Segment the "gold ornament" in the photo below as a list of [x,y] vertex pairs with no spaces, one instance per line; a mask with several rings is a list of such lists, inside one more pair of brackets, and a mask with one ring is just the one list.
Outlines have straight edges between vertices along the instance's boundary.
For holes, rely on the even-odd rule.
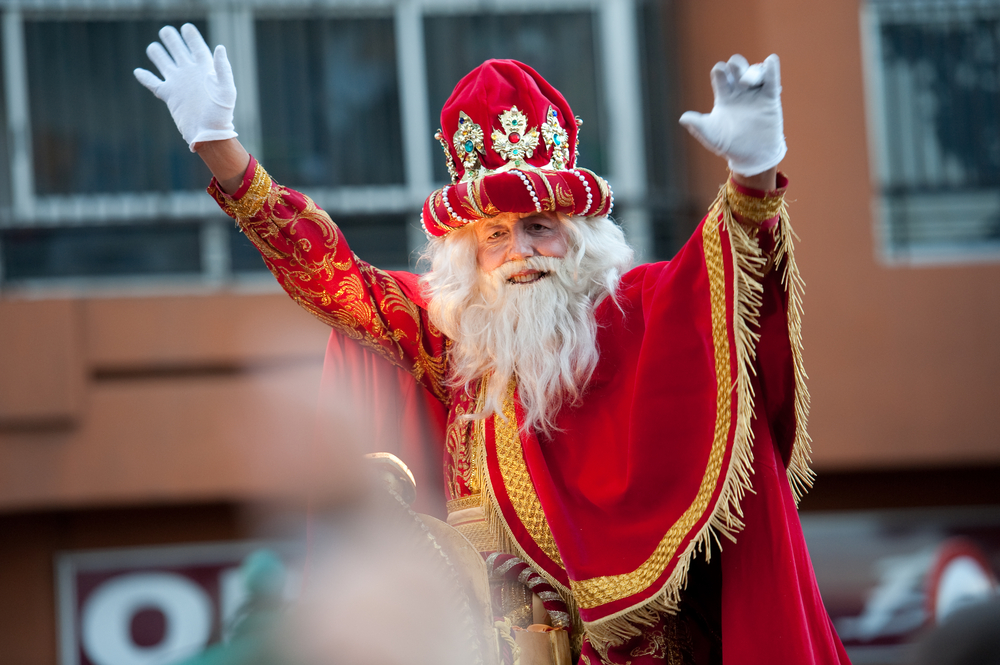
[[523,166],[525,160],[532,157],[539,142],[539,134],[537,128],[529,128],[526,116],[514,106],[512,108],[502,113],[499,118],[504,131],[494,129],[491,135],[494,149],[502,158],[515,167]]
[[558,121],[558,111],[550,106],[546,114],[546,120],[540,129],[546,145],[552,150],[551,167],[561,170],[565,169],[570,158],[568,133]]
[[484,133],[481,126],[473,121],[465,112],[460,111],[458,129],[453,136],[453,144],[465,171],[465,179],[470,179],[477,174],[480,159],[479,154],[485,154],[484,142]]

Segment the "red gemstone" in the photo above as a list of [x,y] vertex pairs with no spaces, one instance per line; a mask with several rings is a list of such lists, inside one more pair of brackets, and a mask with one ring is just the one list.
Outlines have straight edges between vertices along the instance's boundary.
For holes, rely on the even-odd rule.
[[520,136],[517,132],[512,132],[508,137],[509,141],[513,144],[515,144],[519,142],[521,137]]

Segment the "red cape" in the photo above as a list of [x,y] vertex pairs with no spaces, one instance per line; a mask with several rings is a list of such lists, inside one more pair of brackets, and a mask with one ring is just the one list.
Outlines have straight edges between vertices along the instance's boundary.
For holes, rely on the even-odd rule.
[[[676,609],[691,557],[706,549],[721,549],[724,663],[848,663],[848,659],[822,605],[797,516],[793,488],[808,482],[804,376],[799,346],[798,277],[792,257],[787,219],[760,240],[778,256],[780,264],[765,278],[762,248],[719,206],[672,262],[637,267],[623,278],[617,305],[609,299],[598,306],[600,361],[582,405],[559,414],[560,433],[547,440],[517,432],[522,416],[515,396],[508,401],[507,419],[489,418],[485,424],[488,489],[493,510],[516,553],[530,562],[578,608],[590,639],[614,643],[636,634],[659,612]],[[444,409],[407,375],[335,335],[327,352],[327,377],[349,375],[365,401],[382,400],[374,412],[391,416],[375,432],[406,460],[423,458],[429,447],[439,452]],[[414,302],[423,305],[414,276],[396,273],[396,279]],[[418,464],[417,476],[433,477],[429,465]]]

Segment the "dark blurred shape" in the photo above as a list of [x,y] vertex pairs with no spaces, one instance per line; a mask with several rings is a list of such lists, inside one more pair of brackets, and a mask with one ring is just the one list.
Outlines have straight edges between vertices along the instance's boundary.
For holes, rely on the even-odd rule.
[[[693,203],[687,188],[688,182],[683,151],[684,129],[677,123],[668,120],[681,114],[678,43],[673,34],[677,21],[677,3],[654,0],[638,0],[637,9],[639,14],[638,31],[644,112],[645,151],[648,189],[646,200],[650,212],[654,246],[654,258],[660,260],[672,258],[694,232],[704,212],[701,206]],[[614,217],[625,220],[627,213],[616,209]]]
[[[181,139],[165,105],[136,83],[132,71],[137,65],[156,71],[143,54],[147,45],[156,40],[165,20],[26,20],[24,26],[27,57],[36,193],[42,195],[187,190],[202,189],[211,177],[201,160],[195,159]],[[192,22],[205,34],[208,24],[197,20]],[[176,19],[172,22],[178,26],[186,20]]]
[[294,187],[404,184],[394,30],[391,18],[335,19],[313,17],[289,20],[260,20],[255,24],[260,86],[261,123],[263,130],[263,158],[269,172],[277,181]]
[[913,665],[1000,665],[1000,597],[992,600],[957,610],[938,628],[930,633],[918,644]]
[[408,507],[416,498],[416,484],[413,475],[405,464],[396,456],[390,453],[382,452],[365,454],[366,460],[375,468],[378,475],[388,491],[399,498]]
[[799,504],[802,512],[840,510],[863,510],[926,507],[961,506],[993,506],[997,504],[997,489],[1000,485],[1000,465],[981,463],[982,464],[930,468],[868,469],[838,471],[834,470],[824,471],[818,478],[815,485]]
[[[427,71],[429,114],[433,127],[427,129],[430,138],[439,124],[440,111],[458,81],[485,60],[492,58],[511,58],[529,64],[566,97],[575,114],[585,121],[579,140],[580,165],[599,173],[605,173],[608,167],[605,146],[604,94],[600,90],[593,14],[589,12],[553,12],[540,13],[501,13],[491,14],[428,16],[424,19]],[[449,180],[441,147],[435,142],[433,149],[436,182],[445,182]]]
[[[903,67],[933,94],[935,108],[934,127],[938,143],[946,154],[958,160],[964,168],[961,187],[1000,187],[1000,125],[995,121],[1000,112],[1000,88],[997,71],[1000,60],[1000,18],[957,10],[945,21],[885,25],[882,29],[883,58],[889,68]],[[922,188],[946,186],[947,175],[927,168]],[[905,133],[909,123],[897,123],[890,137],[892,141],[916,141],[917,137]],[[905,103],[905,98],[892,95],[892,102]],[[919,161],[930,160],[931,156],[918,152]],[[891,79],[898,87],[902,84]]]
[[2,232],[4,280],[11,281],[45,278],[132,276],[176,274],[195,274],[201,272],[200,227],[199,223],[173,223],[123,226],[18,229]]

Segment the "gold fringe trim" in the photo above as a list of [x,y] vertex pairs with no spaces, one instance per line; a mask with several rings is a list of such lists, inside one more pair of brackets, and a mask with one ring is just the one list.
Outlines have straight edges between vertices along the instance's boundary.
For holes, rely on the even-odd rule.
[[[643,629],[659,622],[662,614],[672,614],[678,611],[681,590],[685,588],[691,559],[697,553],[704,553],[706,561],[710,561],[712,540],[721,548],[720,534],[735,543],[735,536],[743,527],[741,501],[747,492],[752,492],[753,432],[751,427],[754,411],[754,394],[750,376],[755,372],[756,346],[760,336],[756,331],[759,321],[763,290],[761,281],[767,261],[755,236],[758,229],[751,227],[753,235],[734,219],[725,185],[711,207],[702,234],[717,235],[721,226],[728,230],[733,254],[735,304],[734,331],[737,360],[736,396],[738,401],[734,441],[729,470],[713,514],[685,550],[661,591],[641,605],[585,625],[586,635],[604,663],[608,663],[607,650],[641,634]],[[802,359],[801,328],[803,282],[794,259],[793,235],[786,207],[782,200],[779,211],[779,223],[775,228],[775,262],[785,260],[782,283],[789,297],[788,326],[794,359],[796,431],[788,477],[796,502],[812,483],[813,473],[809,468],[810,440],[806,430],[809,402]],[[706,263],[710,260],[711,249],[706,241]]]
[[782,284],[788,296],[788,322],[789,338],[792,352],[795,387],[795,401],[794,406],[796,422],[795,436],[787,476],[797,505],[815,481],[815,474],[811,468],[811,438],[807,431],[808,418],[810,407],[810,396],[806,383],[808,376],[804,368],[802,336],[802,324],[804,281],[799,271],[794,255],[794,242],[799,239],[792,228],[786,206],[783,201],[779,213],[779,222],[772,230],[775,242],[775,264],[783,261]]

